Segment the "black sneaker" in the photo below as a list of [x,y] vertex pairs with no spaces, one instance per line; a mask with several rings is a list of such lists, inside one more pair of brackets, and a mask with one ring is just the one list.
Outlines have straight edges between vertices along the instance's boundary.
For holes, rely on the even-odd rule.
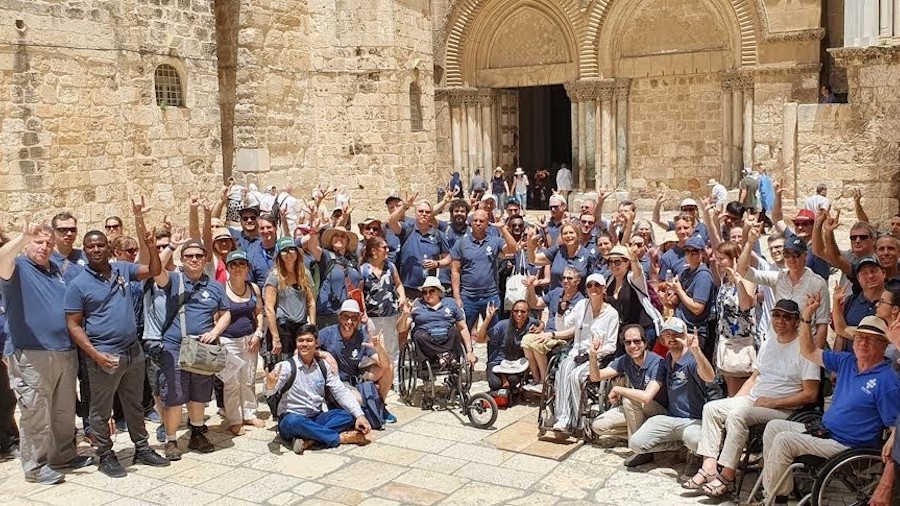
[[51,466],[52,468],[57,469],[78,469],[86,467],[94,463],[94,460],[92,456],[77,456],[72,459],[64,464]]
[[624,461],[625,467],[631,468],[646,464],[651,462],[655,459],[653,453],[642,453],[633,455]]
[[214,451],[214,446],[202,432],[196,430],[192,432],[189,442],[188,448],[196,451],[200,453],[210,453]]
[[127,475],[126,471],[116,457],[114,453],[111,453],[100,458],[98,466],[100,472],[112,478],[121,478]]
[[172,461],[177,461],[182,459],[182,453],[178,446],[177,441],[168,441],[165,445],[164,453],[167,460]]
[[149,447],[142,449],[135,449],[134,462],[136,463],[140,463],[151,466],[162,467],[170,465],[169,460],[160,455]]

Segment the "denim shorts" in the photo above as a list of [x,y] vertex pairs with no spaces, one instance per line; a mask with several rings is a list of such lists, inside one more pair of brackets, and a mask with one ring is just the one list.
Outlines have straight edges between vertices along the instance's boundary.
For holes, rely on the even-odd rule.
[[159,381],[161,397],[165,406],[170,407],[180,406],[189,402],[206,403],[211,400],[213,389],[213,377],[201,375],[181,370],[178,366],[178,360],[180,344],[164,343],[160,359],[160,374]]

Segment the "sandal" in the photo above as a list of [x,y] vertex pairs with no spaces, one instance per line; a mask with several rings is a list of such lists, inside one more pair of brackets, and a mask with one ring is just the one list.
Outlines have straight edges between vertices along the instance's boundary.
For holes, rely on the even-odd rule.
[[[701,467],[694,476],[681,484],[681,488],[688,490],[699,490],[712,479],[716,478],[717,473],[708,473]],[[698,476],[701,481],[697,482]]]
[[701,490],[703,494],[709,497],[720,497],[735,491],[735,481],[725,479],[720,473],[716,478],[716,479],[701,486]]

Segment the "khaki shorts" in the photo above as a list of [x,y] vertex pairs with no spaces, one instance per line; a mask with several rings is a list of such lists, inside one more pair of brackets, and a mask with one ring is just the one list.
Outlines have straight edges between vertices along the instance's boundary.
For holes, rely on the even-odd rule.
[[552,349],[558,345],[567,342],[564,340],[551,338],[543,342],[537,342],[537,336],[540,334],[527,334],[523,339],[521,345],[523,349],[530,349],[537,353],[545,355],[549,353]]

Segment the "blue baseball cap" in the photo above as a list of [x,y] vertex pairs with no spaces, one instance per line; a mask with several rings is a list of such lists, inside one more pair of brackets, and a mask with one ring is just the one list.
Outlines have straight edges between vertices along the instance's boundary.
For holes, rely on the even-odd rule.
[[704,241],[700,237],[696,236],[692,236],[687,240],[683,249],[687,250],[689,249],[698,250],[700,251],[705,250],[706,245]]

